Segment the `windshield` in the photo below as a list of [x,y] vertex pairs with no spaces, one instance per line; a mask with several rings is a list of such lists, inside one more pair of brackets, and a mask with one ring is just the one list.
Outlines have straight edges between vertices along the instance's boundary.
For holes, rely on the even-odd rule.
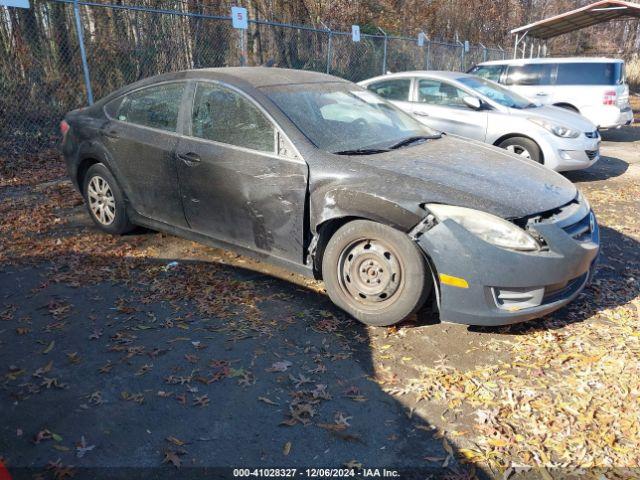
[[436,133],[373,93],[354,84],[336,83],[294,85],[273,87],[263,89],[267,95],[289,118],[314,145],[323,150],[335,153],[358,150],[372,150],[368,153],[376,153],[373,149],[387,149],[412,137],[433,137]]
[[458,79],[459,82],[482,95],[487,97],[497,103],[506,107],[519,109],[536,107],[536,105],[526,98],[515,93],[503,87],[496,83],[486,79],[478,77],[463,77]]

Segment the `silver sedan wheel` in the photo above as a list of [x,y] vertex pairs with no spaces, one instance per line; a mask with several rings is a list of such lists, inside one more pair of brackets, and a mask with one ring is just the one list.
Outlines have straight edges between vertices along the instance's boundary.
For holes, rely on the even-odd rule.
[[115,201],[112,190],[107,182],[103,177],[96,175],[91,178],[88,184],[87,191],[89,203],[89,207],[95,218],[103,225],[110,225],[115,220]]
[[402,267],[394,251],[378,240],[363,239],[352,243],[345,248],[340,256],[338,270],[339,282],[343,290],[363,307],[369,309],[377,309],[386,307],[397,298],[403,284]]
[[525,147],[518,145],[510,145],[506,147],[507,151],[511,152],[528,159],[531,159],[531,154]]

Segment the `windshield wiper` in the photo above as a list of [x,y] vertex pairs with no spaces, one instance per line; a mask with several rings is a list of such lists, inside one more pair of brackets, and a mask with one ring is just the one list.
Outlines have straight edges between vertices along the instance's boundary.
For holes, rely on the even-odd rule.
[[332,153],[339,155],[370,155],[388,152],[390,150],[386,149],[364,148],[362,149],[354,149],[334,152]]
[[423,141],[441,138],[441,135],[433,135],[429,136],[414,136],[406,138],[388,147],[390,149],[397,149],[402,147],[407,146],[422,140]]

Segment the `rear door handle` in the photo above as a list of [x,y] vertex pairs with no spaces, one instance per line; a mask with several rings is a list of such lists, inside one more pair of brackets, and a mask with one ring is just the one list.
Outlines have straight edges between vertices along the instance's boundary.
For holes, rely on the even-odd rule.
[[193,152],[189,152],[185,153],[181,153],[177,154],[177,157],[184,163],[188,166],[194,166],[200,163],[201,159],[201,157],[197,154]]
[[117,138],[119,137],[119,133],[115,130],[103,130],[101,131],[104,136],[111,138]]
[[418,111],[413,111],[414,115],[428,117],[429,115],[430,114]]
[[535,95],[538,96],[547,96],[548,94],[544,92],[539,92]]

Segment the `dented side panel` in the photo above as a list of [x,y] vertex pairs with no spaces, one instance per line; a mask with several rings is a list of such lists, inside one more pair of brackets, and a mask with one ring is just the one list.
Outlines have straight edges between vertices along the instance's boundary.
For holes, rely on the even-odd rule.
[[197,153],[202,160],[196,165],[188,165],[179,160],[177,165],[183,203],[189,227],[196,232],[227,242],[299,263],[303,261],[305,202],[307,183],[307,165],[302,162],[215,143],[185,137],[180,140],[178,151]]

